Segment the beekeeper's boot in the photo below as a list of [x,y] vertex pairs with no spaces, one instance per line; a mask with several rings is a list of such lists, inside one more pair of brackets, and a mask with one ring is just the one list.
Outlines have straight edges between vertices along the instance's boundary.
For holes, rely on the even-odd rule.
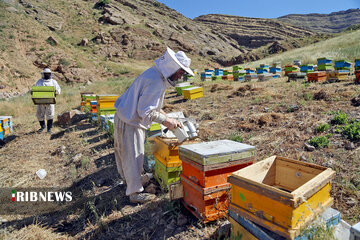
[[37,131],[39,134],[42,133],[45,128],[45,121],[39,121],[41,128]]
[[51,120],[47,120],[47,133],[52,134],[52,131],[51,131],[53,124],[53,119],[49,119]]

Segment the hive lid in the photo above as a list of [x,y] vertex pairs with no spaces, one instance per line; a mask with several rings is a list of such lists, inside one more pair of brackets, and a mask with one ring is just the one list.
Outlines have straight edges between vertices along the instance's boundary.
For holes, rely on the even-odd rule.
[[251,157],[255,156],[255,147],[245,144],[229,140],[219,140],[215,141],[193,144],[180,146],[179,151],[180,158],[183,156],[191,160],[199,163],[203,165],[221,163],[238,160],[244,158]]

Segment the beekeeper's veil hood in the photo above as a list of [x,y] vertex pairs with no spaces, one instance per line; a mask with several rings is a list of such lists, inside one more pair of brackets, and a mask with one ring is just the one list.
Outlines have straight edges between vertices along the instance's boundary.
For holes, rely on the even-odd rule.
[[164,55],[159,58],[159,59],[155,60],[155,64],[161,72],[163,76],[167,79],[181,68],[182,69],[189,74],[193,76],[194,76],[194,72],[190,69],[191,59],[187,57],[183,51],[179,51],[175,54],[173,50],[168,47],[167,46],[167,50]]

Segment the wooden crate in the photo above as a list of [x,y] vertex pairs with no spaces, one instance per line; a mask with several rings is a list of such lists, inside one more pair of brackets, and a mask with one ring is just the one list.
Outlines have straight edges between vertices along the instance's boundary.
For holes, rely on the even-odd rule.
[[241,159],[234,161],[217,164],[214,164],[206,166],[201,165],[187,158],[182,156],[181,158],[183,171],[182,172],[183,175],[196,184],[204,188],[213,187],[220,185],[227,184],[227,177],[231,175],[234,172],[245,167],[249,166],[255,162],[255,157]]
[[182,167],[181,166],[177,167],[167,167],[160,161],[155,157],[155,174],[154,176],[155,178],[163,189],[168,190],[170,184],[177,182],[180,180],[180,175],[182,171]]
[[229,140],[217,140],[219,141],[206,142],[179,146],[179,153],[180,159],[189,159],[201,165],[209,165],[229,162],[234,161],[241,159],[250,158],[256,156],[256,151],[255,147],[245,144]]
[[184,89],[183,91],[184,99],[190,99],[190,100],[203,97],[204,96],[203,93],[203,88],[201,87],[191,87],[193,88]]
[[183,175],[181,173],[180,177],[183,188],[183,196],[182,200],[186,208],[200,220],[204,222],[204,223],[213,221],[227,216],[228,207],[229,203],[229,196],[230,184],[226,183],[226,184],[215,187],[207,188],[202,188],[188,179]]
[[331,181],[335,174],[333,170],[317,165],[276,156],[271,157],[233,173],[228,179],[232,186],[231,193],[232,198],[231,200],[230,209],[239,215],[248,219],[286,238],[291,239],[300,234],[301,229],[306,228],[308,224],[312,222],[316,215],[322,212],[332,204],[333,200],[330,196]]

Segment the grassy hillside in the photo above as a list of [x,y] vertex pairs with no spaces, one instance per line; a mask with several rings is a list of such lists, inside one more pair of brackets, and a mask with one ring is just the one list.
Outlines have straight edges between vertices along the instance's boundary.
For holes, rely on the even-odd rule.
[[301,60],[305,64],[309,63],[312,64],[317,64],[317,58],[326,57],[333,58],[334,60],[339,59],[347,59],[352,61],[356,58],[360,58],[360,45],[359,41],[360,37],[360,30],[359,30],[343,34],[339,36],[304,47],[279,54],[274,55],[258,61],[247,64],[244,65],[249,66],[257,66],[262,63],[270,63],[280,61],[283,65],[291,63],[295,60]]

